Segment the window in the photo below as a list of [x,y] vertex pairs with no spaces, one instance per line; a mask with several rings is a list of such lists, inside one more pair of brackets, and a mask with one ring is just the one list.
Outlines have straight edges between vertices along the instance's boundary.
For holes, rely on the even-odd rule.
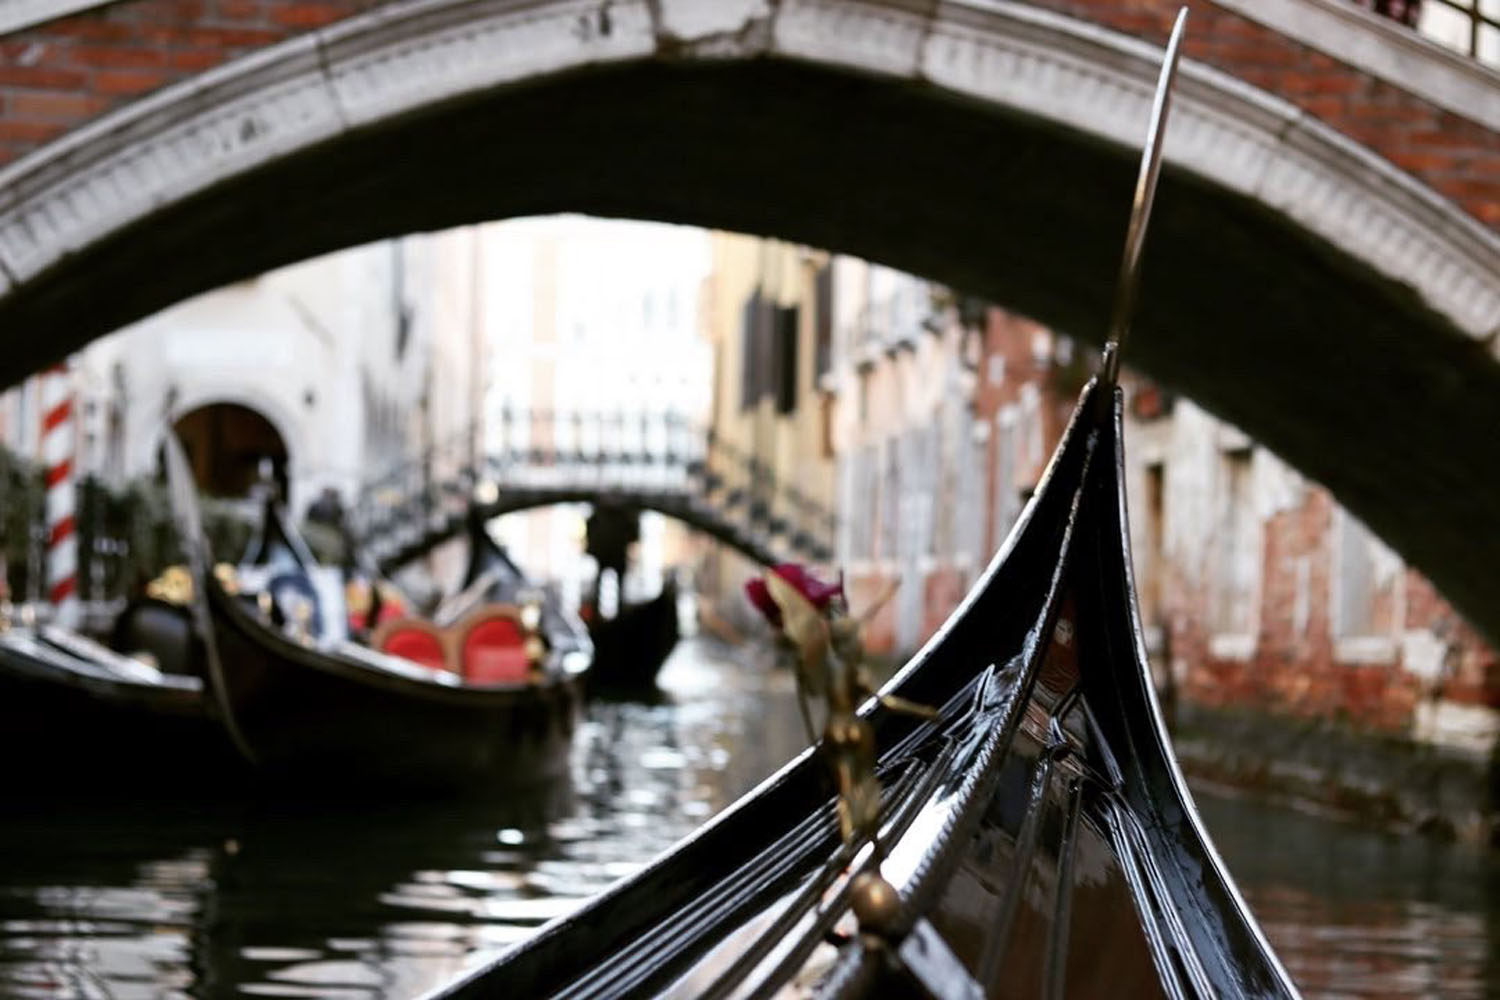
[[850,561],[873,559],[875,546],[874,527],[878,501],[878,452],[875,445],[867,445],[853,451],[847,463],[848,469],[846,501],[843,508],[847,512],[840,524],[847,524],[847,556]]
[[777,307],[775,311],[775,338],[774,347],[775,395],[777,412],[784,415],[795,412],[797,403],[798,333],[799,311],[796,307]]
[[1164,534],[1165,470],[1161,462],[1146,465],[1144,489],[1144,517],[1140,524],[1141,544],[1135,556],[1142,623],[1148,627],[1160,625],[1163,619],[1162,580],[1164,568]]
[[1425,3],[1397,3],[1393,0],[1377,0],[1377,13],[1382,3],[1401,7],[1405,16],[1396,18],[1410,24],[1415,17],[1417,30],[1440,43],[1491,65],[1500,65],[1500,0],[1429,0]]
[[748,298],[742,308],[741,333],[741,409],[745,410],[754,406],[758,399],[758,390],[756,364],[757,356],[756,352],[757,342],[756,332],[759,309],[759,297],[758,293]]
[[742,311],[742,393],[741,410],[752,408],[766,395],[772,391],[777,359],[776,331],[777,311],[757,290],[747,299]]
[[1007,409],[996,417],[995,472],[994,498],[993,502],[995,547],[999,546],[1008,535],[1019,513],[1019,495],[1016,484],[1015,471],[1017,461],[1016,446],[1017,429],[1014,409]]
[[914,472],[908,477],[910,512],[903,512],[903,518],[908,520],[908,529],[912,532],[909,551],[913,556],[936,554],[938,541],[935,511],[935,496],[939,487],[941,445],[939,424],[936,415],[927,426],[910,430],[905,436],[906,466]]
[[886,440],[884,454],[884,481],[880,492],[881,516],[879,547],[878,555],[882,558],[892,559],[897,556],[900,524],[901,477],[898,439],[894,438]]
[[1399,586],[1401,564],[1398,558],[1353,515],[1341,510],[1335,520],[1333,598],[1333,626],[1338,639],[1391,639],[1400,621]]
[[1242,636],[1256,633],[1256,585],[1261,565],[1258,548],[1258,528],[1252,492],[1252,449],[1244,448],[1221,452],[1222,487],[1218,537],[1218,557],[1214,566],[1212,618],[1215,629],[1220,634]]
[[988,455],[987,424],[975,422],[966,405],[962,410],[959,437],[955,451],[958,463],[958,485],[957,522],[954,540],[954,556],[960,562],[984,561],[984,527],[983,494],[986,482],[984,474]]
[[876,557],[876,518],[878,513],[879,489],[879,451],[877,445],[868,445],[859,450],[863,460],[862,473],[857,481],[860,501],[857,505],[860,511],[862,531],[859,552],[863,558],[872,559]]
[[1339,532],[1336,544],[1338,593],[1336,617],[1336,626],[1339,636],[1367,636],[1374,632],[1374,570],[1370,547],[1371,540],[1365,528],[1352,516],[1344,514],[1338,518]]
[[1042,461],[1044,454],[1044,430],[1040,408],[1040,399],[1038,390],[1035,384],[1029,383],[1022,386],[1020,393],[1020,414],[1019,418],[1021,439],[1024,453],[1021,459],[1029,483],[1036,474],[1036,466]]
[[833,350],[833,268],[830,262],[817,270],[815,279],[814,314],[815,347],[814,376],[819,379],[831,371]]

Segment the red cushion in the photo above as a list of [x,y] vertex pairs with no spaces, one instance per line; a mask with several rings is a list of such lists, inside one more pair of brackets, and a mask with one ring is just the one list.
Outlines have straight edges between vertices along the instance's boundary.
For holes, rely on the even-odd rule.
[[399,628],[392,631],[383,641],[382,651],[391,655],[404,658],[425,666],[437,669],[449,669],[445,658],[442,644],[436,636],[426,631],[415,628]]
[[530,664],[524,648],[524,635],[516,622],[506,617],[494,617],[476,624],[465,635],[462,653],[465,680],[475,683],[519,683],[527,680],[530,673]]

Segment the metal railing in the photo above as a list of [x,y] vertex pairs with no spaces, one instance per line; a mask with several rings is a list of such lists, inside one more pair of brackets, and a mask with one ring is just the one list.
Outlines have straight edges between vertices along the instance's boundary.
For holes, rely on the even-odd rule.
[[[1500,7],[1491,0],[1352,0],[1358,5],[1371,10],[1376,14],[1404,25],[1443,45],[1456,49],[1477,60],[1492,64],[1500,62]],[[1431,12],[1439,12],[1437,17],[1430,16]],[[1424,9],[1430,14],[1424,18]]]
[[793,557],[823,561],[832,558],[836,517],[796,485],[780,482],[770,465],[724,440],[709,428],[672,410],[626,412],[505,408],[487,427],[469,427],[363,485],[348,516],[353,537],[387,568],[415,558],[461,531],[471,503],[488,515],[571,501],[608,501],[632,504],[677,518],[764,562]]

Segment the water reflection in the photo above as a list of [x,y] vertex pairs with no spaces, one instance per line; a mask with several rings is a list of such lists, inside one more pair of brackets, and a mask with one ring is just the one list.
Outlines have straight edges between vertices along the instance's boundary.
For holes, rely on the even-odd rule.
[[[683,646],[663,672],[664,698],[657,704],[594,704],[576,743],[573,787],[531,801],[361,804],[357,808],[264,802],[122,808],[11,803],[0,827],[0,993],[9,997],[203,997],[229,995],[318,998],[410,997],[483,961],[638,867],[727,805],[802,747],[790,675],[738,663],[722,649],[698,640]],[[1486,855],[1369,834],[1338,824],[1208,795],[1201,804],[1223,852],[1292,972],[1310,996],[1480,996],[1500,985],[1492,948],[1497,931],[1496,868]]]
[[501,950],[643,864],[719,811],[801,748],[790,677],[736,664],[706,641],[685,644],[663,672],[664,696],[656,703],[593,704],[575,742],[574,785],[529,800],[320,806],[304,803],[255,802],[127,808],[46,802],[8,807],[0,832],[0,995],[20,997],[133,997],[247,995],[279,997],[406,997],[421,992]]
[[1287,968],[1307,998],[1486,997],[1500,991],[1500,860],[1482,849],[1372,831],[1354,824],[1248,801],[1214,790],[1199,788],[1196,795],[1200,810],[1225,860]]

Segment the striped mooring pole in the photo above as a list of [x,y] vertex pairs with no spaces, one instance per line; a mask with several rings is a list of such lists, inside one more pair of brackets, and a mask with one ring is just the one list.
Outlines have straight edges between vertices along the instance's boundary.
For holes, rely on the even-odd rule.
[[54,609],[56,622],[68,628],[79,625],[80,611],[77,587],[78,555],[75,468],[76,435],[72,373],[67,362],[62,362],[43,371],[40,382],[42,418],[40,446],[45,469],[46,563],[47,596]]

